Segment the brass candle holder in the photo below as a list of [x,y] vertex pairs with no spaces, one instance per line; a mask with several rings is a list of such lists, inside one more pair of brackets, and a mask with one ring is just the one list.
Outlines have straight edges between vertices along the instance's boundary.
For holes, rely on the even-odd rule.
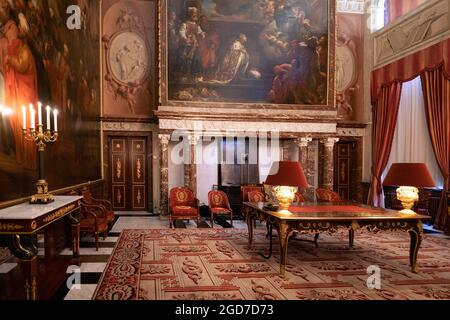
[[39,178],[36,184],[35,183],[37,193],[30,198],[30,203],[35,204],[46,204],[54,201],[54,196],[48,192],[48,184],[44,177],[44,152],[47,144],[56,142],[58,139],[58,132],[56,131],[52,133],[50,129],[44,130],[42,124],[38,124],[36,129],[32,127],[29,129],[23,129],[23,135],[26,140],[35,142],[37,146],[39,166]]

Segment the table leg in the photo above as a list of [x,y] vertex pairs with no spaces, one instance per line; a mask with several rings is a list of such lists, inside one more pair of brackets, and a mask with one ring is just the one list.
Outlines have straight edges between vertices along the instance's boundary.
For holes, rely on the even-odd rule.
[[19,264],[21,269],[22,273],[25,277],[24,290],[25,288],[25,296],[26,300],[38,300],[37,285],[37,262],[38,258],[36,256],[29,260],[20,260]]
[[355,231],[352,229],[350,229],[349,232],[349,247],[352,248],[354,247],[354,239]]
[[247,208],[245,209],[246,215],[246,221],[248,228],[248,244],[249,248],[252,244],[253,242],[253,235],[254,221],[253,216],[249,208]]
[[316,233],[314,239],[314,243],[317,249],[319,247],[318,240],[320,236],[320,234],[318,233]]
[[80,255],[80,221],[78,217],[73,214],[68,215],[68,220],[71,225],[72,245],[73,258],[78,258]]
[[419,268],[417,266],[417,261],[419,249],[423,238],[423,228],[422,223],[423,222],[419,221],[416,226],[409,230],[410,238],[410,262],[411,268],[413,273],[417,273],[419,272]]
[[16,257],[20,259],[20,266],[23,273],[25,277],[24,287],[25,291],[25,296],[27,300],[37,300],[38,297],[37,292],[37,258],[38,252],[37,243],[37,239],[36,235],[13,235],[10,242],[9,247],[11,251]]
[[285,276],[285,272],[287,261],[288,246],[290,233],[288,229],[290,229],[285,221],[280,221],[278,227],[278,231],[280,246],[280,274],[283,278]]
[[260,252],[259,255],[268,260],[269,259],[272,257],[273,249],[273,245],[272,234],[273,228],[271,223],[267,222],[268,234],[270,245],[269,254],[270,255],[266,256]]

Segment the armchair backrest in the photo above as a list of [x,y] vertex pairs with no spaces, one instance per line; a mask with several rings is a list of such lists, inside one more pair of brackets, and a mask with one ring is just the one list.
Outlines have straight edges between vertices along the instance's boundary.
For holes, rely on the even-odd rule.
[[210,191],[208,194],[208,203],[210,208],[216,208],[218,207],[223,208],[230,209],[230,206],[228,198],[225,192],[221,191],[217,191],[213,190],[215,191]]
[[263,185],[242,185],[241,188],[241,203],[244,202],[249,202],[249,198],[248,196],[249,192],[255,191],[259,191],[263,193],[264,195],[264,189]]
[[306,200],[304,196],[299,192],[296,192],[295,194],[294,203],[302,203],[306,202]]
[[254,191],[252,191],[248,192],[248,201],[254,203],[266,202],[265,201],[265,196],[263,192],[258,190]]
[[188,188],[184,187],[177,187],[170,190],[169,198],[170,202],[170,207],[179,206],[184,206],[197,207],[196,199],[195,199],[193,191]]
[[89,188],[85,187],[81,189],[81,194],[83,197],[83,201],[88,204],[92,204],[93,202],[92,198],[92,193]]
[[331,190],[320,188],[316,190],[316,197],[318,202],[340,202],[341,200],[341,198],[338,193],[335,192]]

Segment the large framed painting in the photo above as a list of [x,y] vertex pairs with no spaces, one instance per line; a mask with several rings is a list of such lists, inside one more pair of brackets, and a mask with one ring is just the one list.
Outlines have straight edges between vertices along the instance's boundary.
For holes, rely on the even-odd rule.
[[275,107],[312,108],[335,108],[335,75],[334,71],[335,59],[335,1],[287,0],[161,0],[161,101],[163,105],[210,106],[212,101],[217,106],[256,106],[267,105]]
[[[21,106],[32,103],[36,106],[39,100],[44,106],[49,105],[59,110],[59,138],[57,142],[48,145],[45,151],[45,176],[51,190],[63,189],[73,186],[101,179],[100,106],[100,68],[99,1],[73,0],[51,0],[29,1],[0,1],[0,105],[5,106],[12,110],[12,114],[0,116],[0,207],[14,200],[24,198],[35,193],[35,184],[38,178],[37,146],[32,142],[26,141],[22,135]],[[72,5],[76,5],[80,8],[81,29],[69,29],[66,22],[70,17],[66,10]]]

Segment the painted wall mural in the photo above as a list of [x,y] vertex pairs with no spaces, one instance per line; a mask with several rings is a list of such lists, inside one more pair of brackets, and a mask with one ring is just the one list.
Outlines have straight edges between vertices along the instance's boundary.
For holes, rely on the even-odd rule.
[[[38,101],[58,108],[60,113],[59,124],[60,138],[56,143],[47,147],[45,154],[46,177],[52,190],[99,179],[101,178],[100,155],[100,143],[98,119],[100,115],[100,84],[98,70],[100,50],[98,19],[99,15],[99,1],[75,0],[44,0],[40,1],[28,0],[0,0],[0,104],[9,107],[14,111],[11,116],[0,118],[0,203],[6,201],[33,194],[35,190],[34,185],[37,179],[37,166],[36,147],[33,143],[24,141],[22,134],[21,106],[32,103],[36,105]],[[82,30],[69,30],[66,25],[66,8],[71,5],[78,5],[81,10]]]
[[179,101],[184,102],[211,102],[322,106],[334,106],[334,72],[329,71],[334,68],[334,50],[328,50],[334,47],[334,1],[277,0],[162,0],[162,103],[169,104]]
[[129,0],[125,1],[115,0],[106,0],[102,2],[103,22],[103,33],[102,37],[103,47],[103,68],[104,88],[103,92],[104,110],[104,118],[148,118],[153,117],[153,110],[157,107],[158,99],[156,65],[158,60],[157,49],[157,1],[150,1]]
[[361,14],[337,13],[337,31],[336,54],[336,104],[338,111],[338,115],[345,120],[356,121],[364,121],[363,109],[364,99],[364,91],[363,81],[364,63],[363,56],[364,48],[364,37],[365,17]]

